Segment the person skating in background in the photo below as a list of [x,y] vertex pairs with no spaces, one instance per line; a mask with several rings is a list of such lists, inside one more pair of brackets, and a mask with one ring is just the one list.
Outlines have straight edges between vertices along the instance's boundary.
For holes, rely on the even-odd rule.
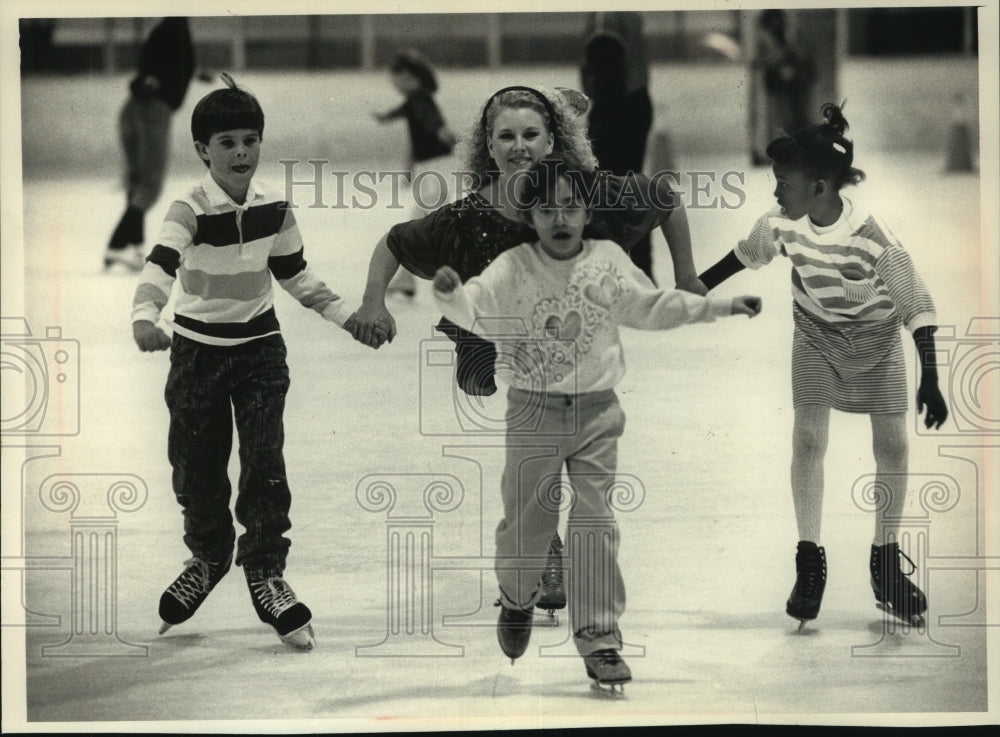
[[588,675],[600,686],[619,686],[632,679],[630,670],[619,654],[623,644],[618,622],[625,605],[625,590],[617,555],[619,539],[611,496],[616,479],[618,439],[623,433],[625,419],[614,389],[626,371],[618,326],[650,330],[663,330],[734,314],[757,315],[761,308],[759,297],[717,298],[657,288],[613,241],[584,239],[584,230],[593,215],[585,194],[594,192],[594,172],[566,171],[561,159],[542,160],[523,177],[517,203],[538,236],[501,254],[479,275],[464,282],[452,267],[442,266],[434,277],[434,294],[445,316],[469,331],[479,319],[500,318],[517,323],[510,337],[496,336],[498,376],[508,385],[507,448],[501,487],[504,515],[496,530],[496,571],[500,592],[497,634],[502,651],[514,661],[525,652],[530,638],[533,609],[543,593],[539,572],[558,526],[562,474],[565,469],[572,491],[567,532],[572,574],[569,601],[571,633]]
[[[581,76],[583,91],[591,100],[588,122],[588,133],[601,167],[619,175],[643,171],[649,133],[653,123],[653,107],[648,90],[649,66],[641,12],[616,11],[590,13],[587,18]],[[633,245],[630,251],[631,258],[654,283],[651,236],[647,233]]]
[[[129,96],[119,115],[118,128],[125,166],[126,208],[111,236],[104,257],[104,268],[120,265],[137,272],[144,266],[145,214],[157,202],[162,190],[168,164],[171,118],[182,104],[195,71],[195,53],[187,17],[167,17],[154,27],[140,50],[138,72],[129,84]],[[202,81],[210,82],[213,76],[204,70],[198,75]]]
[[769,158],[764,154],[768,143],[776,136],[800,130],[810,123],[808,112],[812,105],[812,91],[816,77],[815,65],[807,52],[789,39],[786,11],[770,8],[759,15],[751,61],[750,105],[751,161],[756,166],[769,164]]
[[[447,125],[434,97],[438,89],[437,79],[433,69],[425,57],[415,50],[407,50],[396,53],[390,68],[392,84],[405,99],[399,107],[374,115],[377,121],[385,123],[401,118],[406,119],[410,145],[407,166],[413,204],[413,217],[419,217],[449,201],[447,185],[452,173],[437,171],[454,151],[456,138]],[[412,297],[416,291],[416,278],[401,266],[387,288],[387,292]],[[425,176],[423,172],[436,172],[431,176]]]
[[831,409],[870,415],[877,484],[885,498],[876,510],[874,537],[870,553],[870,581],[878,606],[905,621],[919,623],[927,606],[925,594],[902,572],[900,558],[912,563],[899,546],[899,527],[907,495],[908,448],[905,417],[908,406],[907,373],[900,333],[903,326],[912,333],[922,374],[916,397],[918,414],[926,407],[925,426],[939,428],[949,413],[939,389],[933,339],[937,321],[933,301],[911,258],[881,220],[843,195],[841,189],[864,180],[864,172],[853,167],[853,143],[843,135],[849,126],[839,107],[828,102],[823,108],[824,121],[771,141],[767,149],[776,183],[776,207],[757,220],[748,237],[700,277],[710,290],[745,267],[757,269],[781,255],[790,259],[793,303],[792,387],[794,414],[791,484],[797,527],[796,582],[786,605],[787,614],[803,623],[818,617],[827,578],[826,554],[820,538],[824,479],[823,471]]
[[[265,117],[257,99],[223,74],[227,87],[205,96],[194,109],[191,123],[195,149],[209,171],[183,198],[173,202],[139,280],[132,313],[134,339],[141,351],[171,350],[165,396],[169,411],[168,455],[173,471],[173,488],[184,515],[184,541],[193,556],[160,598],[161,633],[189,619],[230,568],[236,545],[236,564],[243,567],[255,612],[287,643],[305,650],[314,646],[310,609],[297,598],[283,577],[289,546],[291,494],[285,472],[283,415],[289,380],[285,346],[273,304],[272,276],[296,300],[344,329],[350,329],[351,310],[306,265],[300,231],[288,203],[255,181]],[[240,476],[234,513],[245,531],[237,541],[230,508],[231,485],[227,474],[234,421],[239,437]],[[174,310],[172,339],[156,324],[176,284],[178,288]]]

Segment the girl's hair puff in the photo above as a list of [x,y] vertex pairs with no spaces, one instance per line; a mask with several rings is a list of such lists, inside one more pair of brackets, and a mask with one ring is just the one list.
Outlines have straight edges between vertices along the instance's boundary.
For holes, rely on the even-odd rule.
[[264,124],[264,114],[259,103],[254,95],[238,85],[228,73],[222,72],[220,77],[227,87],[213,91],[201,99],[196,105],[191,117],[191,130],[194,141],[207,144],[212,135],[221,131],[240,129],[249,129],[256,130],[262,139]]
[[841,110],[846,101],[839,106],[828,102],[823,105],[821,111],[824,121],[771,141],[766,150],[767,156],[776,163],[802,169],[811,177],[828,180],[836,191],[849,184],[857,184],[864,180],[866,174],[853,166],[853,143],[844,135],[849,126]]
[[584,120],[576,114],[571,106],[559,92],[536,86],[534,90],[548,102],[548,106],[535,94],[528,90],[509,90],[491,97],[477,119],[471,132],[465,139],[465,156],[468,169],[479,181],[484,183],[497,176],[498,172],[487,147],[487,140],[497,116],[502,109],[529,108],[541,115],[548,132],[553,134],[554,143],[552,155],[563,158],[569,168],[590,171],[598,166],[587,136]]

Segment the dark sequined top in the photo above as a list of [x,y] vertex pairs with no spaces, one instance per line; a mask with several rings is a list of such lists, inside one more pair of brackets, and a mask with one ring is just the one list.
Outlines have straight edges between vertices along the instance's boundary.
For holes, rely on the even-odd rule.
[[[394,225],[387,235],[387,246],[405,268],[418,276],[430,279],[441,266],[448,265],[455,269],[463,281],[479,274],[503,251],[537,238],[533,229],[526,224],[508,219],[479,193],[475,192],[422,218]],[[665,177],[652,181],[643,174],[631,174],[623,177],[601,172],[597,178],[600,195],[594,199],[600,204],[592,209],[593,216],[584,233],[585,237],[615,241],[627,250],[642,237],[665,222],[674,207],[675,194]]]

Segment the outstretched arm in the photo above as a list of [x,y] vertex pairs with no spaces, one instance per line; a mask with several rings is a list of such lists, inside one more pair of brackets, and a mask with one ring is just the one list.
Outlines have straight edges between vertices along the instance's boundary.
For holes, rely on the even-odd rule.
[[921,366],[921,378],[917,393],[917,413],[921,415],[926,405],[925,427],[939,429],[948,417],[948,408],[938,386],[938,375],[935,360],[935,344],[933,335],[936,330],[936,326],[925,326],[916,329],[913,334],[917,353]]
[[690,231],[685,208],[678,197],[676,207],[661,226],[661,231],[667,242],[673,265],[676,287],[699,295],[704,296],[708,290],[699,278],[693,261]]
[[699,276],[700,280],[709,291],[713,289],[731,276],[746,268],[742,262],[737,258],[734,251],[730,251],[727,255]]
[[381,343],[379,336],[379,323],[388,326],[387,340],[391,342],[396,334],[395,321],[385,304],[386,288],[399,267],[399,261],[387,246],[385,235],[375,247],[370,262],[367,283],[361,306],[354,315],[350,328],[352,334],[355,339],[374,348],[380,347]]

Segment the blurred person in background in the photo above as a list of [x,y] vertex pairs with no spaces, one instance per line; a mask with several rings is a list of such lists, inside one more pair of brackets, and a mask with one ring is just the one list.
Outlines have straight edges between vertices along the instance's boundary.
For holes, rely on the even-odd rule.
[[[617,175],[643,171],[648,136],[652,125],[653,109],[648,90],[649,68],[641,15],[637,12],[595,12],[589,14],[586,23],[584,53],[581,68],[581,80],[584,93],[590,97],[592,104],[588,119],[588,133],[601,167]],[[650,234],[646,235],[631,248],[630,257],[654,283]]]
[[816,75],[814,63],[807,53],[788,38],[787,17],[783,10],[764,10],[759,16],[750,65],[751,80],[750,93],[751,162],[756,166],[767,165],[770,161],[765,152],[767,145],[775,136],[800,130],[810,123],[807,111],[811,108],[811,97]]
[[[436,76],[428,60],[415,50],[406,50],[396,54],[390,67],[391,83],[405,99],[398,107],[373,115],[378,122],[387,123],[404,117],[407,123],[410,145],[407,167],[415,218],[429,213],[428,203],[438,206],[448,201],[446,176],[423,176],[424,172],[439,171],[446,158],[452,154],[456,141],[433,97],[438,88]],[[387,293],[413,297],[416,291],[416,278],[401,266],[387,289]]]
[[[166,172],[171,117],[183,102],[195,68],[195,55],[187,17],[169,17],[163,19],[151,32],[141,49],[138,72],[129,85],[130,94],[119,115],[119,134],[125,158],[126,208],[110,238],[104,257],[105,269],[119,265],[133,271],[141,271],[144,260],[144,216],[160,196]],[[202,81],[211,81],[212,76],[205,71],[198,75]]]

